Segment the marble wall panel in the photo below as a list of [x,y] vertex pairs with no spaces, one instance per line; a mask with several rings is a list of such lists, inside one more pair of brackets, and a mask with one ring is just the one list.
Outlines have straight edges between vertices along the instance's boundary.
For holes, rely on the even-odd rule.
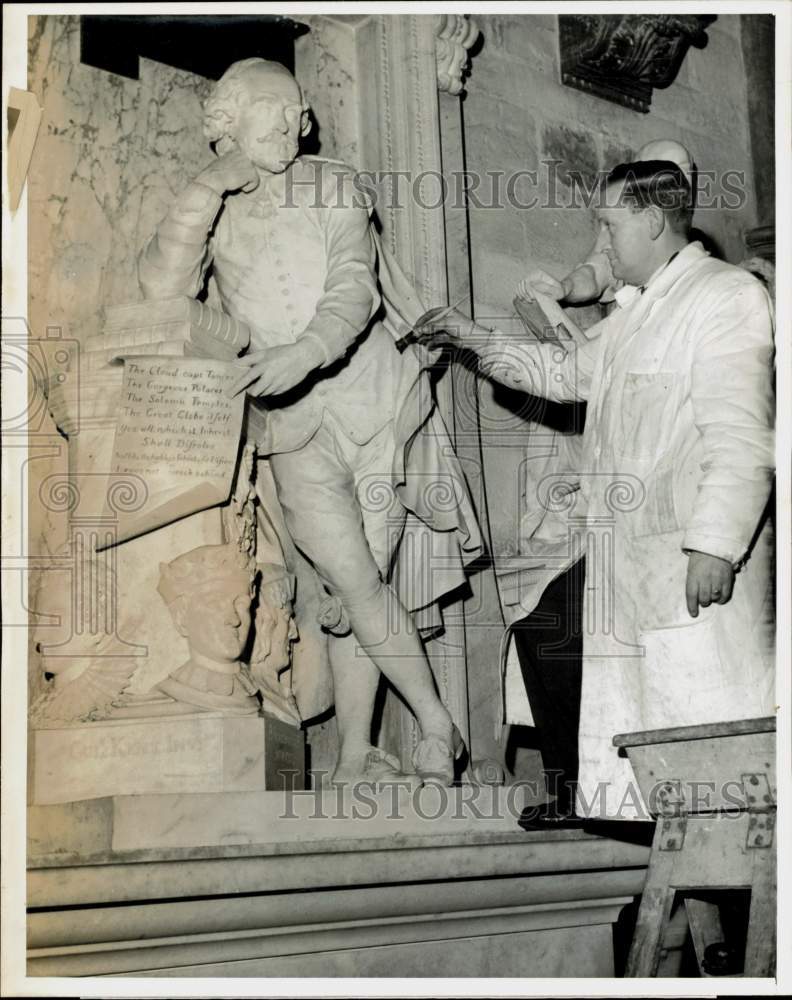
[[[30,332],[37,341],[58,332],[61,339],[84,342],[102,331],[105,308],[142,299],[135,270],[138,253],[164,215],[173,196],[213,157],[201,129],[201,103],[210,85],[206,79],[142,58],[137,81],[80,64],[80,20],[78,16],[49,15],[29,17],[28,84],[44,110],[29,173],[27,187],[29,230],[28,291]],[[47,443],[48,451],[28,466],[28,552],[33,555],[53,550],[67,538],[67,512],[50,510],[40,499],[40,489],[48,476],[68,473],[67,444],[46,414],[38,438]],[[168,671],[183,646],[155,592],[157,569],[151,555],[163,541],[147,539],[120,557],[130,590],[138,596],[145,590],[153,595],[149,630],[142,640],[149,643],[158,630],[165,629],[177,646],[148,657],[139,683]],[[43,684],[36,648],[31,642],[29,661],[29,699],[34,700]],[[58,370],[57,338],[42,345],[51,370]],[[34,574],[29,581],[29,607],[36,612],[38,579]],[[208,513],[194,529],[197,537],[220,532],[208,525]],[[181,529],[167,529],[172,544]],[[189,531],[179,543],[189,548]],[[133,578],[139,563],[145,575]]]
[[359,169],[366,169],[368,165],[362,162],[359,128],[358,51],[357,30],[367,15],[335,15],[331,18],[315,14],[300,14],[299,21],[309,27],[309,32],[299,37],[295,42],[296,75],[313,112],[314,133],[308,137],[307,145],[312,152],[318,151],[320,155],[341,160]]
[[201,102],[210,83],[204,79],[142,58],[139,80],[131,80],[81,64],[79,16],[50,15],[30,17],[29,86],[43,107],[42,122],[27,181],[30,227],[30,321],[34,336],[40,336],[47,325],[55,325],[80,341],[101,331],[103,308],[142,298],[136,278],[136,256],[188,176],[198,172],[213,156],[201,133]]

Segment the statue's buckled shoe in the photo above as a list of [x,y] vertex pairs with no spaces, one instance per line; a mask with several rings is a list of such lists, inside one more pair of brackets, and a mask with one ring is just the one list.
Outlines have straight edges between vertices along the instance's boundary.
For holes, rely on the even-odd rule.
[[453,784],[455,777],[455,762],[460,759],[465,750],[464,740],[455,724],[451,736],[451,745],[441,737],[429,736],[421,740],[413,752],[412,761],[416,771],[424,783],[431,783],[449,786]]
[[404,776],[400,769],[400,763],[397,758],[379,749],[375,748],[366,753],[363,776],[363,780],[391,780]]
[[351,777],[335,776],[330,780],[332,785],[356,784],[360,783],[389,785],[398,784],[409,786],[413,788],[418,787],[421,782],[417,775],[404,772],[397,758],[376,747],[373,747],[366,753],[362,770],[358,773]]

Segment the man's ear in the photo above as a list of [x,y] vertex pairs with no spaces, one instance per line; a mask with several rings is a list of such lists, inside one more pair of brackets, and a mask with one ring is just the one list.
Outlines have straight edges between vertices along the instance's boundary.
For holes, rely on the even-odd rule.
[[303,138],[308,135],[312,129],[313,124],[310,112],[307,108],[301,113],[300,134]]
[[649,205],[645,210],[647,217],[650,237],[653,241],[659,238],[662,234],[666,226],[666,221],[664,213],[661,208],[654,205]]

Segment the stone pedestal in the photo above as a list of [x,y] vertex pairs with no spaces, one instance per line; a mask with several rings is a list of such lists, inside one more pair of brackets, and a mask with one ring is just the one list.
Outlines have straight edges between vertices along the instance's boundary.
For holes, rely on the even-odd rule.
[[[470,787],[449,792],[445,809],[436,821],[391,811],[368,820],[336,817],[334,797],[320,799],[325,818],[313,819],[316,796],[294,796],[294,819],[277,818],[286,798],[276,793],[226,795],[223,839],[207,844],[205,825],[200,826],[201,846],[173,846],[188,843],[186,826],[174,837],[165,836],[169,797],[159,797],[159,848],[123,848],[123,832],[131,817],[148,824],[158,803],[151,797],[131,797],[32,809],[28,831],[30,837],[28,974],[32,976],[421,976],[605,977],[614,975],[614,922],[642,888],[649,848],[574,831],[526,834],[508,817],[489,817],[499,795],[491,789],[478,792],[483,820],[463,800],[473,794]],[[52,829],[63,831],[53,845]]]
[[31,732],[29,752],[30,802],[34,805],[47,805],[114,796],[177,794],[188,796],[193,793],[253,792],[304,787],[304,733],[271,716],[231,718],[207,711],[145,719],[114,719],[83,724],[78,727],[42,729]]

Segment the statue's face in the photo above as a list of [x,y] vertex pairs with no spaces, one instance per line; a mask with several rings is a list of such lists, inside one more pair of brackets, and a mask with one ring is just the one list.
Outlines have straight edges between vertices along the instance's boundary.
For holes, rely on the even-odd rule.
[[188,604],[182,619],[182,627],[187,638],[190,649],[218,662],[232,662],[239,659],[246,645],[251,625],[251,597],[249,593],[223,593],[207,589],[184,597]]
[[272,173],[282,173],[297,156],[302,125],[303,107],[299,89],[295,81],[281,74],[260,70],[249,73],[245,80],[248,98],[237,119],[234,138],[242,151],[257,168]]

